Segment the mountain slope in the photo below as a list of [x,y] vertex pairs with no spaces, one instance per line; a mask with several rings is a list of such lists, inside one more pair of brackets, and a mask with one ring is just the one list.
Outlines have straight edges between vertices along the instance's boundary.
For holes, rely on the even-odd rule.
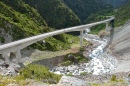
[[[7,31],[12,30],[12,35],[14,40],[16,40],[27,37],[32,35],[36,35],[36,34],[44,32],[44,30],[47,30],[47,24],[43,19],[37,12],[36,10],[32,8],[27,5],[23,4],[25,3],[20,1],[17,2],[17,1],[12,4],[3,0],[3,1],[0,2],[0,17],[1,19],[0,24],[1,28],[3,28]],[[17,11],[18,8],[22,9],[21,10]],[[12,26],[7,25],[9,24]],[[19,5],[18,3],[20,3]],[[15,4],[17,5],[14,5]],[[18,6],[20,7],[17,7]],[[22,12],[23,11],[25,12]]]
[[22,0],[24,1],[31,6],[37,9],[38,11],[48,24],[49,26],[57,29],[68,27],[78,25],[80,24],[80,20],[77,16],[77,15],[74,14],[72,10],[71,10],[60,0],[48,0],[50,1],[46,0],[37,0],[39,1],[35,0]]
[[[107,4],[111,4],[114,8],[119,8],[119,7],[124,5],[130,2],[130,0],[102,0],[103,3]],[[100,1],[102,1],[101,0],[97,0]]]
[[[10,0],[12,1],[6,0],[1,0],[0,3],[0,35],[0,41],[3,43],[5,43],[5,40],[8,40],[8,34],[10,37],[11,35],[13,39],[9,41],[9,42],[25,38],[36,35],[48,32],[54,29],[48,27],[47,23],[45,21],[42,17],[38,12],[37,10],[31,7],[27,4],[20,0]],[[70,45],[67,40],[69,40],[70,37],[62,34],[57,37],[57,38],[52,37],[45,39],[46,43],[47,44],[39,43],[41,42],[37,43],[31,45],[31,47],[40,49],[41,50],[46,50],[44,49],[51,50],[59,50],[69,48]],[[4,34],[3,32],[4,29]],[[61,39],[63,40],[60,40]]]
[[69,7],[73,10],[76,15],[78,15],[78,16],[82,21],[86,19],[87,19],[87,18],[90,14],[95,13],[98,11],[102,10],[103,9],[107,9],[112,8],[110,6],[103,3],[100,2],[102,1],[92,0],[63,0],[66,5],[68,5],[68,7]]
[[129,50],[130,48],[130,40],[129,42],[130,38],[130,34],[129,36],[130,30],[130,15],[129,17],[130,13],[130,10],[129,12],[130,7],[130,3],[128,3],[128,4],[123,6],[117,10],[115,21],[115,26],[116,26],[115,30],[115,34],[113,43],[116,49],[114,50],[119,51],[123,51],[121,52],[125,53],[129,52],[125,50]]
[[116,26],[120,26],[126,23],[130,18],[130,3],[127,4],[123,6],[118,9],[116,14],[115,17],[116,15],[115,24]]

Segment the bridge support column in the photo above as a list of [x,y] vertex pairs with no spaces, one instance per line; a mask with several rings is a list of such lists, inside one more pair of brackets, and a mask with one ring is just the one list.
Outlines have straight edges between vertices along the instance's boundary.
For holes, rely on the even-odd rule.
[[10,62],[9,58],[10,60],[10,53],[3,53],[2,55],[5,60],[5,63],[9,64]]
[[80,47],[84,46],[83,45],[83,31],[80,31]]
[[111,20],[110,22],[111,26],[110,33],[110,43],[111,45],[114,35],[114,20]]
[[104,53],[106,50],[112,42],[113,41],[114,33],[114,20],[111,20],[110,23],[111,26],[110,31],[110,38],[108,43],[104,49]]
[[108,23],[107,21],[105,30],[108,31]]
[[17,62],[20,63],[22,63],[21,59],[22,60],[21,58],[21,54],[20,50],[19,50],[15,52]]

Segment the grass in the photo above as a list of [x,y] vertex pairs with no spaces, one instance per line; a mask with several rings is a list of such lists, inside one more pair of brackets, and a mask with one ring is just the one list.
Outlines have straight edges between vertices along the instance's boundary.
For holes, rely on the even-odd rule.
[[[36,53],[32,53],[30,56],[31,59],[32,57],[32,60],[27,62],[24,62],[25,65],[29,64],[35,61],[42,60],[42,59],[51,58],[59,56],[67,55],[71,53],[75,53],[79,52],[79,51],[81,47],[80,48],[80,44],[79,39],[80,41],[79,37],[74,36],[70,35],[69,34],[70,38],[68,39],[71,44],[70,46],[71,48],[65,50],[55,51],[39,51]],[[83,46],[91,44],[89,41],[84,40],[83,42]]]
[[63,62],[57,65],[60,66],[68,66],[72,64],[74,62],[70,61],[67,61]]
[[61,75],[57,75],[48,71],[48,68],[46,68],[43,66],[35,64],[31,64],[27,66],[22,69],[21,68],[20,75],[14,76],[0,76],[0,86],[9,86],[7,85],[11,84],[11,86],[25,86],[31,83],[32,83],[32,81],[33,79],[33,83],[34,82],[37,82],[39,85],[40,81],[41,83],[45,83],[52,84],[52,83],[54,84],[58,83],[61,77]]
[[[64,61],[63,62],[58,65],[60,66],[68,66],[74,63],[83,63],[88,62],[88,59],[83,56],[82,53],[83,51],[75,53],[71,53],[67,54],[64,58]],[[75,56],[74,57],[76,60],[77,61],[73,60],[69,60],[68,58],[68,54],[69,55]]]
[[43,66],[36,64],[31,64],[29,65],[28,65],[22,69],[21,68],[20,75],[21,75],[25,78],[28,78],[41,81],[47,83],[56,83],[54,84],[58,83],[61,77],[61,75],[57,75],[51,72],[49,72],[49,69],[44,67],[45,66]]
[[70,73],[65,76],[73,76],[72,73]]
[[84,72],[79,75],[84,76],[88,74],[87,72]]
[[128,86],[128,84],[124,82],[116,82],[108,81],[110,82],[106,82],[101,84],[93,83],[91,83],[90,82],[91,86]]
[[5,76],[7,77],[0,76],[0,86],[7,86],[9,84],[14,84],[20,86],[21,85],[22,86],[26,86],[27,85],[26,80],[23,76],[18,75],[14,77],[12,75],[11,77]]
[[126,82],[121,78],[117,79],[116,75],[113,75],[110,80],[104,83],[99,84],[97,83],[91,83],[90,82],[91,86],[128,86],[127,82]]
[[117,81],[117,78],[114,74],[111,79],[111,81]]

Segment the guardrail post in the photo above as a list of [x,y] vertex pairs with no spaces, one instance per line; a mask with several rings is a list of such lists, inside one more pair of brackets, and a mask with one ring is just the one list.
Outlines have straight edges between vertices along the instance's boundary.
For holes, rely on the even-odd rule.
[[83,45],[83,31],[80,31],[80,47],[84,46]]
[[9,58],[10,60],[10,53],[3,53],[2,55],[5,60],[5,63],[9,64],[10,62]]
[[22,61],[21,62],[22,58],[21,60],[21,54],[20,50],[19,50],[15,52],[16,56],[16,59],[18,63],[21,63]]

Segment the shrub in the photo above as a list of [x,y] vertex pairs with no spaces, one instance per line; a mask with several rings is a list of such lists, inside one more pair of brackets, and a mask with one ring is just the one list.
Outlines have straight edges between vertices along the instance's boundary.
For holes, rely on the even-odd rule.
[[4,37],[0,37],[0,42],[2,43],[6,42],[5,41]]
[[[88,62],[88,59],[84,57],[84,56],[79,53],[71,53],[69,54],[68,53],[64,59],[64,62],[61,64],[65,64],[69,65],[73,63],[83,63]],[[72,55],[76,58],[77,62],[73,62],[76,60],[73,61],[70,61],[68,58],[68,54],[69,55]]]
[[113,75],[111,79],[111,81],[117,81],[116,75]]
[[27,66],[22,69],[21,68],[20,74],[24,76],[25,78],[29,78],[38,80],[42,81],[46,83],[58,83],[61,77],[61,75],[57,75],[53,73],[49,72],[48,68],[46,68],[43,66],[36,64],[31,64]]
[[73,76],[72,73],[70,73],[65,76]]
[[105,30],[101,30],[98,34],[100,38],[104,38],[103,37],[108,35],[108,34]]
[[87,72],[84,72],[79,75],[84,76],[88,74]]
[[67,61],[60,63],[59,66],[68,66],[72,64],[72,61]]

